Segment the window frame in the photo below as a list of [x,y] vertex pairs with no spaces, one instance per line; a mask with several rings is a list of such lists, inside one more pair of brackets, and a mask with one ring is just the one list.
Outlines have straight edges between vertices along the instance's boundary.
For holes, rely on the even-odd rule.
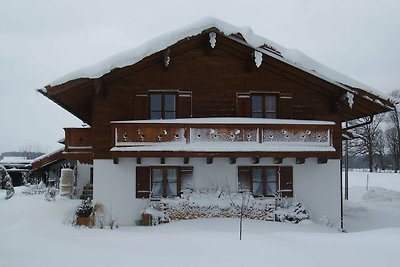
[[[160,118],[158,119],[166,119],[166,113],[174,113],[174,117],[170,119],[175,119],[177,118],[178,106],[177,108],[178,100],[178,93],[175,91],[151,91],[153,92],[149,92],[149,120],[157,120],[157,118],[152,118],[152,113],[157,112],[161,113],[160,114]],[[156,96],[154,95],[159,95],[161,98],[161,105],[160,110],[153,110],[152,107],[152,96]],[[167,95],[170,95],[174,97],[174,110],[166,110],[166,100],[165,100]]]
[[[278,107],[279,101],[279,94],[275,93],[251,93],[250,95],[250,99],[251,117],[254,118],[265,118],[274,119],[278,118],[278,114],[279,106]],[[266,101],[267,97],[271,97],[272,95],[275,99],[275,109],[273,112],[267,110]],[[253,97],[261,97],[261,111],[259,112],[254,112],[253,109]],[[257,117],[253,115],[256,113],[261,114],[261,117]],[[274,116],[273,117],[265,116],[268,114],[273,114]]]
[[[256,198],[261,197],[259,198],[266,197],[273,197],[276,195],[272,194],[268,194],[267,184],[271,183],[273,182],[269,182],[267,178],[267,170],[275,170],[276,174],[276,178],[275,185],[276,191],[273,193],[275,193],[280,190],[280,167],[278,166],[238,166],[238,174],[246,168],[249,169],[250,175],[249,179],[250,177],[249,185],[250,183],[250,188],[249,188],[253,196]],[[254,194],[254,170],[258,170],[257,169],[261,170],[262,195]],[[238,177],[238,185],[242,182],[240,181],[239,180],[239,175]],[[244,190],[238,187],[238,191],[242,190]],[[243,168],[243,170],[240,169]]]
[[[150,187],[149,192],[150,190],[150,198],[155,199],[168,198],[172,198],[180,195],[185,188],[181,189],[183,185],[182,178],[184,172],[186,176],[188,174],[186,173],[191,173],[192,177],[190,178],[193,179],[193,167],[191,166],[148,166],[149,170]],[[162,178],[161,182],[162,188],[162,192],[161,196],[154,196],[153,193],[153,174],[154,170],[162,170]],[[173,192],[173,194],[168,195],[168,185],[170,184],[168,181],[168,170],[175,170],[176,174],[176,179],[174,183],[176,184],[176,192]]]
[[[151,194],[151,198],[161,198],[174,197],[179,196],[181,190],[180,185],[180,167],[178,166],[154,166],[150,167],[150,183],[151,187],[150,190]],[[162,195],[160,196],[154,196],[153,193],[153,171],[156,170],[161,170],[162,172],[162,178],[161,182],[162,190]],[[176,186],[176,192],[172,192],[175,194],[168,196],[168,170],[175,170],[176,174],[176,182],[175,180]]]

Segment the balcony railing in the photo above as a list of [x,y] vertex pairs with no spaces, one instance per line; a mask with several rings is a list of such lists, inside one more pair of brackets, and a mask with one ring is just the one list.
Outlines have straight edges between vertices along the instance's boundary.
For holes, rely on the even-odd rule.
[[307,146],[309,150],[311,147],[318,148],[314,151],[335,151],[332,140],[332,135],[335,123],[331,122],[313,121],[280,120],[258,119],[237,119],[231,118],[225,120],[219,119],[197,119],[154,121],[124,121],[112,123],[114,148],[145,147],[170,144],[182,150],[191,147],[200,147],[204,144],[203,150],[207,152],[207,145],[218,144],[221,151],[221,144],[243,147],[262,149],[268,149],[267,145],[277,145],[281,146],[288,145]]
[[91,128],[64,128],[65,132],[65,152],[87,152],[92,150],[92,133]]

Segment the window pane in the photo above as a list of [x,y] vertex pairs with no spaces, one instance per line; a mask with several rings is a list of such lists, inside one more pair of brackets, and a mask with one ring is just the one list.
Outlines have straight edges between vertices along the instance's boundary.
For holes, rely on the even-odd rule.
[[252,113],[257,112],[262,112],[262,97],[260,96],[252,96]]
[[262,169],[254,168],[252,171],[253,174],[252,179],[253,177],[253,182],[262,182]]
[[276,96],[270,95],[266,95],[265,98],[265,111],[268,112],[276,112]]
[[162,183],[161,182],[159,183],[153,183],[152,186],[152,197],[162,197],[163,195]]
[[161,95],[159,94],[151,94],[150,103],[151,111],[161,111]]
[[162,197],[163,195],[162,181],[163,177],[163,173],[162,169],[152,169],[152,197]]
[[253,112],[252,115],[253,118],[262,118],[263,117],[261,112]]
[[165,119],[175,119],[176,115],[175,117],[175,112],[165,112],[164,120]]
[[169,197],[178,195],[177,194],[177,169],[167,169],[167,196]]
[[253,195],[256,196],[261,196],[263,195],[263,191],[262,174],[262,169],[254,169],[252,170],[253,186]]
[[152,169],[152,181],[155,182],[162,182],[163,174],[163,170],[161,169]]
[[175,95],[171,95],[173,94],[169,95],[164,95],[164,101],[165,101],[164,103],[165,111],[175,111]]
[[172,183],[169,182],[167,185],[167,197],[170,197],[177,196],[177,184],[176,182]]
[[267,194],[268,196],[272,196],[276,193],[277,189],[276,182],[270,182],[272,183],[267,183]]
[[150,120],[151,119],[161,119],[161,112],[151,112]]
[[167,177],[168,183],[171,182],[176,182],[177,178],[177,170],[175,169],[167,169]]
[[277,180],[277,169],[273,168],[270,168],[266,169],[266,172],[267,182],[276,182]]
[[262,182],[253,182],[253,195],[256,196],[262,196],[263,194]]

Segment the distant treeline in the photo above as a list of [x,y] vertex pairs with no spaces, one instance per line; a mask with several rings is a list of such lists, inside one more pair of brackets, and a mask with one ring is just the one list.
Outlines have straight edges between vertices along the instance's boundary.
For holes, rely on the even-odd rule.
[[[395,165],[394,161],[393,156],[389,155],[382,155],[384,156],[377,155],[373,155],[373,169],[374,171],[381,170],[391,170],[395,171]],[[369,169],[369,160],[367,155],[363,155],[365,156],[349,156],[349,168],[352,169]],[[344,165],[344,157],[343,159],[343,167]]]

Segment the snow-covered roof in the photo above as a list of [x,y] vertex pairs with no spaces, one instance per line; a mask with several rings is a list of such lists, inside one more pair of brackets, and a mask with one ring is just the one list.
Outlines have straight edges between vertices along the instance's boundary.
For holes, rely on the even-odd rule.
[[63,151],[64,151],[64,147],[61,148],[51,152],[38,157],[33,160],[32,163],[35,163],[42,160],[54,155]]
[[142,120],[120,121],[113,121],[110,123],[129,123],[152,124],[158,124],[156,123],[165,124],[226,124],[230,125],[235,124],[252,124],[279,125],[286,125],[284,124],[293,125],[335,125],[335,122],[329,121],[306,120],[288,119],[276,119],[254,118],[230,117],[213,117],[211,118],[198,118],[176,119],[148,120]]
[[[197,35],[210,28],[217,28],[220,32],[229,37],[252,47],[256,50],[280,60],[337,85],[348,91],[354,92],[350,87],[361,89],[395,103],[399,101],[371,87],[355,80],[324,65],[312,59],[296,49],[288,49],[254,33],[251,28],[247,26],[241,27],[236,26],[215,18],[209,17],[201,20],[177,30],[173,31],[150,40],[135,48],[118,53],[99,63],[77,70],[57,79],[50,83],[50,87],[62,84],[66,82],[80,78],[98,78],[110,72],[111,70],[135,64],[144,58],[162,50],[174,44],[183,39]],[[244,37],[245,43],[234,35],[239,33]],[[46,92],[46,88],[42,88],[42,92]]]
[[25,157],[4,157],[1,161],[0,159],[0,164],[28,164],[32,162],[32,160],[28,159]]

